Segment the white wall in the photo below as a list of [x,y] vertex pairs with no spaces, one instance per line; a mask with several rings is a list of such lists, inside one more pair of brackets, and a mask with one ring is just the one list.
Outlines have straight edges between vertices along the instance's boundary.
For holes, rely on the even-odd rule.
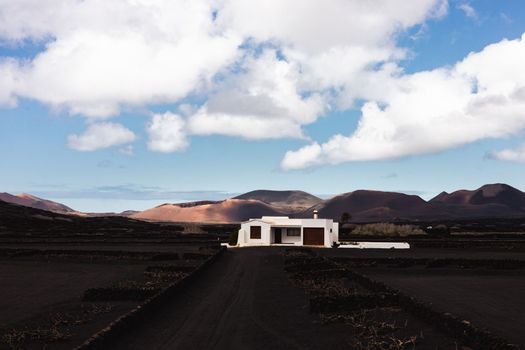
[[287,228],[281,228],[282,232],[282,242],[286,244],[292,244],[301,245],[302,243],[301,235],[297,236],[289,236],[287,235],[288,231]]
[[[239,230],[238,243],[240,246],[247,245],[270,245],[270,225],[264,222],[255,220],[244,223],[241,224],[241,229]],[[250,239],[250,226],[261,226],[261,239]]]
[[334,242],[338,243],[339,241],[339,223],[335,222],[334,221],[332,228],[331,241]]
[[406,242],[358,242],[346,243],[342,244],[338,248],[347,248],[368,249],[410,249],[410,244]]

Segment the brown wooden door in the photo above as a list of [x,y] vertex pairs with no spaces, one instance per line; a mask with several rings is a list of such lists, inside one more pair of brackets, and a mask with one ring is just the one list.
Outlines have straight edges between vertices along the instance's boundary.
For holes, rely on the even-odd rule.
[[307,227],[303,228],[303,244],[306,245],[324,245],[324,228],[305,228]]

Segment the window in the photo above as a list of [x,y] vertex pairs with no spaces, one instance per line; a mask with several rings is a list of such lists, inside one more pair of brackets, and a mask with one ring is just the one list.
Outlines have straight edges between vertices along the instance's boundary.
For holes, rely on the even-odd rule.
[[301,232],[300,228],[287,228],[287,236],[300,236]]
[[251,226],[250,229],[250,239],[261,239],[261,226]]

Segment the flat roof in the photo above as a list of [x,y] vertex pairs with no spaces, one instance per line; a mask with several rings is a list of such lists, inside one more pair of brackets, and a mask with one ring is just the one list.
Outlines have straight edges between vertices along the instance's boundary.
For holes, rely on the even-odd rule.
[[332,219],[316,218],[318,219],[310,218],[290,218],[286,216],[264,216],[261,218],[252,218],[242,223],[247,223],[253,221],[259,221],[274,226],[284,226],[282,227],[291,226],[302,226],[304,221],[333,221]]

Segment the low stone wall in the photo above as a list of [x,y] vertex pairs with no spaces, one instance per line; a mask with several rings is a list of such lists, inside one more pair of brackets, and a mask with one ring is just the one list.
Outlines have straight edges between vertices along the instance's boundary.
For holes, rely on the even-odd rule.
[[423,266],[427,268],[453,267],[462,268],[485,268],[509,270],[514,269],[521,269],[525,268],[525,260],[509,259],[475,259],[453,258],[407,258],[401,257],[377,258],[333,257],[333,261],[344,264],[348,266],[365,267],[387,266],[390,267],[405,268],[415,266]]

